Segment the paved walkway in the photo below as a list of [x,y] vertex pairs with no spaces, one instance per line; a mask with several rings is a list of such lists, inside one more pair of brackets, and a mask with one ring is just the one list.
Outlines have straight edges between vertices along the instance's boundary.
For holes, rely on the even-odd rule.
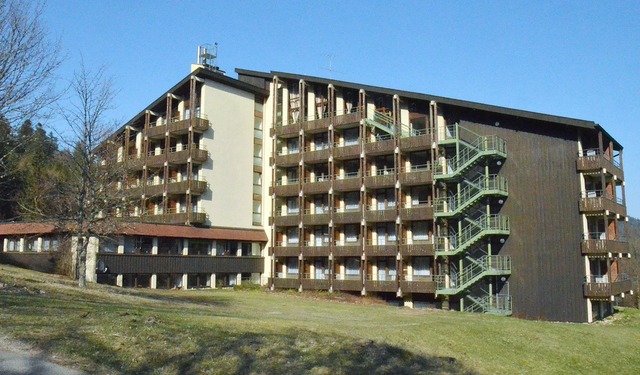
[[0,375],[83,375],[84,373],[57,365],[50,362],[39,352],[20,343],[10,340],[5,337],[0,336]]

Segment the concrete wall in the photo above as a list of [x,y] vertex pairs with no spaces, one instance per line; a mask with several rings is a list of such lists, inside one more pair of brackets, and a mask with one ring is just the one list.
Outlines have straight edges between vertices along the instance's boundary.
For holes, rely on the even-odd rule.
[[204,209],[208,216],[207,225],[242,228],[252,228],[253,161],[254,95],[219,83],[207,80],[202,89],[201,111],[208,116],[211,127],[205,134],[201,144],[209,151],[210,159],[203,166],[202,175],[209,184],[211,190],[202,196],[198,209]]

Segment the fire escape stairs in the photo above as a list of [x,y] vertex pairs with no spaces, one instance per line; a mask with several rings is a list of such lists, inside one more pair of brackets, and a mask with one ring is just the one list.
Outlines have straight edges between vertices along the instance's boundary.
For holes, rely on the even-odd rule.
[[464,311],[474,313],[483,313],[506,316],[512,314],[512,299],[510,295],[493,295],[486,293],[485,295],[479,296],[474,296],[470,295],[464,296],[469,303],[465,304]]
[[509,217],[502,215],[484,215],[475,220],[465,218],[465,220],[471,222],[471,224],[466,225],[456,236],[435,236],[435,256],[449,256],[456,255],[467,249],[475,243],[486,236],[491,235],[509,235],[510,231]]
[[392,117],[380,112],[373,112],[373,118],[367,118],[365,122],[369,125],[385,132],[394,137],[396,133],[396,127]]
[[477,260],[477,262],[470,264],[465,267],[457,274],[451,274],[448,278],[444,275],[438,275],[435,277],[436,281],[436,295],[456,295],[466,290],[481,279],[487,276],[511,275],[511,260],[509,256],[485,255]]
[[444,144],[451,143],[452,140],[458,144],[458,151],[455,156],[447,159],[445,163],[438,166],[434,172],[434,178],[442,180],[459,178],[479,161],[486,157],[499,158],[506,159],[506,142],[501,138],[495,135],[487,136],[479,136],[473,141],[468,142],[458,137],[459,132],[458,130],[459,126],[455,127],[455,138],[439,141],[440,144]]
[[465,180],[466,184],[456,195],[444,198],[436,198],[434,203],[434,215],[437,217],[454,217],[461,214],[470,207],[486,196],[508,196],[508,184],[504,177],[496,175],[490,175],[488,176],[481,176],[472,181]]

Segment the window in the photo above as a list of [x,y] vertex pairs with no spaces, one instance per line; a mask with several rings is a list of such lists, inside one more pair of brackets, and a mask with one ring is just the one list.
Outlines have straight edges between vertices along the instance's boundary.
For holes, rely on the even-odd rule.
[[357,258],[347,258],[345,263],[346,267],[346,275],[354,276],[358,276],[360,272],[360,260]]
[[299,272],[298,262],[298,258],[292,257],[288,257],[287,260],[287,274],[290,275],[297,275]]
[[287,229],[287,244],[297,245],[299,243],[298,228],[296,227],[292,227]]
[[429,239],[428,230],[428,226],[426,221],[417,221],[412,223],[412,228],[413,240],[420,241],[428,240]]
[[117,252],[118,245],[116,240],[115,239],[107,238],[103,238],[99,239],[99,252],[108,253],[113,253]]
[[430,263],[429,258],[425,257],[415,257],[412,259],[413,275],[416,276],[429,276],[430,274]]

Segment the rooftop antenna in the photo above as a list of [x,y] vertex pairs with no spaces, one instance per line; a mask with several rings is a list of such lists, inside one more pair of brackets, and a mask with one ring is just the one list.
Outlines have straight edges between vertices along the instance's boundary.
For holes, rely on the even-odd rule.
[[325,57],[327,57],[329,61],[328,68],[322,67],[321,68],[321,69],[330,71],[329,72],[329,78],[332,79],[333,79],[333,73],[336,72],[333,68],[332,64],[334,56],[334,54],[325,54]]
[[198,46],[198,50],[197,63],[207,69],[215,72],[224,74],[225,72],[219,69],[217,65],[218,44],[217,42],[212,45],[210,44],[206,44]]

